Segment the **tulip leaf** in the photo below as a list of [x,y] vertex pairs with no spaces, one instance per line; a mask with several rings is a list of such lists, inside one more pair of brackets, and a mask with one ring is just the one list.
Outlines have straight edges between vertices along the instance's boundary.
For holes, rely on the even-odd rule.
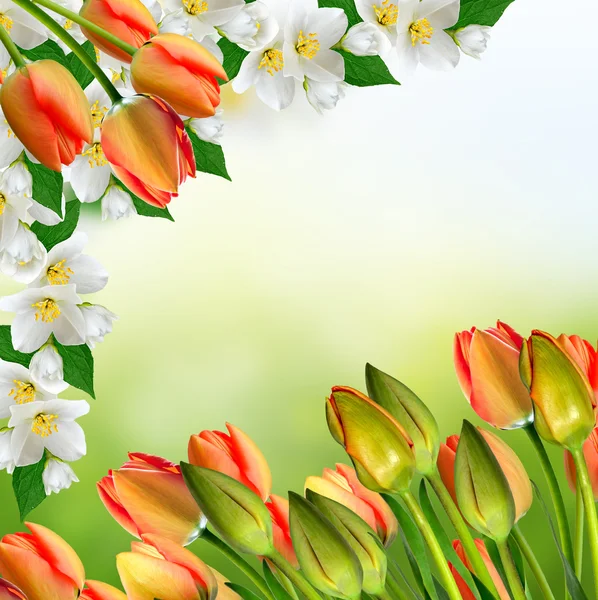
[[16,467],[13,473],[13,488],[20,514],[21,521],[46,498],[45,490],[42,477],[45,466],[45,455],[39,462],[25,467]]
[[349,28],[363,21],[362,20],[356,8],[354,0],[318,0],[318,6],[321,8],[339,8],[343,10],[347,16]]
[[230,582],[226,582],[225,585],[235,592],[244,600],[263,600],[262,597],[250,590],[238,584]]
[[223,54],[223,67],[228,77],[229,81],[236,77],[240,69],[242,62],[249,53],[232,42],[225,38],[222,38],[217,42]]
[[278,600],[295,600],[285,589],[281,583],[280,583],[271,569],[268,561],[264,560],[263,563],[263,568],[264,578],[275,599]]
[[27,58],[32,61],[47,59],[57,62],[66,68],[70,70],[68,61],[61,47],[54,41],[48,38],[45,42],[31,49],[24,49],[20,48],[20,52]]
[[188,125],[186,130],[192,143],[196,163],[196,167],[198,171],[207,173],[219,176],[230,181],[232,181],[227,171],[223,150],[221,146],[201,140]]
[[94,386],[93,387],[94,364],[93,356],[89,347],[85,344],[73,346],[65,346],[54,340],[53,342],[63,361],[64,380],[71,385],[85,392],[95,399]]
[[458,22],[452,29],[459,29],[471,24],[493,26],[500,18],[506,9],[514,0],[461,0],[459,18]]
[[78,223],[81,203],[77,200],[66,203],[65,214],[63,221],[53,226],[48,226],[38,222],[32,224],[31,229],[38,239],[48,251],[61,242],[69,238],[73,233]]
[[8,325],[2,325],[0,328],[0,359],[4,360],[4,361],[16,363],[28,368],[34,353],[23,353],[16,350],[13,347],[11,335],[11,327]]
[[[71,52],[66,57],[69,69],[76,79],[81,87],[84,89],[95,79],[91,72],[81,61],[75,54]],[[90,41],[86,41],[82,46],[83,50],[91,57],[94,62],[97,62],[97,57],[95,48]]]
[[54,171],[40,164],[34,163],[23,153],[23,160],[32,177],[32,198],[45,207],[50,209],[62,218],[62,204],[63,182],[62,174]]
[[174,222],[174,219],[169,211],[167,207],[161,208],[151,205],[140,198],[129,189],[119,180],[113,175],[111,181],[119,187],[130,196],[138,215],[150,217],[157,217],[164,218],[173,222]]
[[383,60],[378,56],[365,56],[359,57],[340,49],[335,50],[344,58],[345,68],[345,82],[351,85],[360,87],[364,87],[388,84],[399,85],[401,84],[392,76]]

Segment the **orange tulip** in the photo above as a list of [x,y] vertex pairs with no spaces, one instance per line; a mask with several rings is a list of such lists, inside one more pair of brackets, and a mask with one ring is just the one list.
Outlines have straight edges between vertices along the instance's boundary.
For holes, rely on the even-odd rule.
[[[598,502],[598,426],[592,432],[586,441],[583,446],[583,452],[587,465],[594,495],[594,497]],[[573,458],[569,451],[565,450],[565,470],[568,482],[571,489],[575,494],[576,491],[576,471]]]
[[[80,10],[80,15],[134,47],[139,48],[153,35],[158,34],[158,28],[150,12],[140,0],[86,0]],[[129,54],[99,36],[81,26],[82,33],[98,48],[113,57],[127,63],[131,62],[132,58]]]
[[4,578],[18,588],[28,600],[75,600],[83,586],[85,577],[83,565],[74,550],[58,535],[45,527],[32,523],[25,523],[31,533],[17,533],[4,536],[0,542],[0,572]]
[[89,580],[85,582],[86,588],[82,593],[79,600],[127,600],[126,596],[123,592],[112,586],[102,582]]
[[183,123],[177,113],[166,103],[159,98],[148,95],[136,95],[120,101],[113,105],[104,118],[101,127],[101,140],[104,154],[118,178],[134,193],[149,204],[163,208],[178,194],[178,187],[185,181],[187,176],[195,177],[196,170],[193,149]]
[[99,495],[105,506],[113,517],[123,528],[136,537],[140,537],[144,534],[158,534],[184,546],[196,539],[205,526],[205,519],[187,488],[181,474],[180,467],[162,458],[150,455],[130,453],[130,462],[125,463],[120,469],[112,471],[97,484]]
[[131,79],[133,86],[137,92],[157,95],[169,103],[177,112],[186,116],[200,118],[213,116],[220,101],[220,88],[216,78],[227,80],[226,72],[215,57],[202,46],[190,38],[166,32],[155,37],[141,47],[134,56],[131,66]]
[[390,546],[398,532],[398,522],[391,509],[379,494],[368,489],[360,482],[354,469],[342,464],[336,464],[336,472],[328,468],[324,469],[322,477],[310,476],[306,479],[305,488],[332,499],[349,508],[364,520],[377,533],[385,546]]
[[284,557],[289,562],[296,568],[300,567],[294,550],[290,532],[289,513],[289,504],[288,499],[272,494],[266,504],[272,518],[274,546]]
[[596,349],[587,341],[576,335],[568,336],[561,334],[557,339],[559,344],[573,359],[586,375],[595,395],[595,400],[594,405],[598,404],[598,354]]
[[533,421],[533,405],[528,391],[521,380],[519,372],[519,356],[524,339],[509,326],[498,320],[496,328],[481,330],[475,328],[456,334],[454,344],[454,362],[458,380],[464,394],[474,410],[483,420],[495,427],[502,429],[513,429],[526,426]]
[[[509,484],[514,501],[516,514],[515,521],[517,521],[525,515],[531,506],[533,498],[532,486],[524,466],[513,450],[501,439],[491,432],[478,428],[497,460]],[[456,503],[457,499],[455,488],[455,482],[454,467],[457,448],[459,441],[459,435],[454,435],[447,438],[446,444],[441,444],[438,461],[438,468],[443,482]]]
[[0,600],[27,600],[24,594],[15,586],[10,583],[4,579],[0,578]]
[[88,102],[84,93],[74,77],[65,67],[52,60],[40,60],[16,69],[5,81],[0,90],[0,104],[6,120],[12,131],[28,150],[44,165],[52,170],[60,172],[62,164],[69,165],[81,151],[85,142],[92,143],[94,129]]
[[272,478],[267,461],[255,443],[242,431],[236,427],[226,423],[229,434],[219,431],[210,431],[206,430],[191,436],[188,446],[188,457],[191,464],[218,471],[231,477],[242,483],[265,501],[270,495],[272,484]]

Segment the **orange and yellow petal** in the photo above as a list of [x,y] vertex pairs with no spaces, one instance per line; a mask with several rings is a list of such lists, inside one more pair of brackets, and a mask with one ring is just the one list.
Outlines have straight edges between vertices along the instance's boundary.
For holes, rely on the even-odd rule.
[[86,588],[80,596],[79,600],[127,600],[126,596],[123,592],[108,584],[98,581],[88,580],[85,582]]

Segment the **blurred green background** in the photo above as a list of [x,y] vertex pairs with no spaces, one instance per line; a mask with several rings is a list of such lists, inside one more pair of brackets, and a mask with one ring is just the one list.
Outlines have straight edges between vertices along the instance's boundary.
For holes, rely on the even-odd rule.
[[[85,562],[88,577],[117,583],[114,554],[128,549],[131,539],[109,516],[96,495],[95,482],[126,459],[127,450],[154,453],[178,461],[185,458],[188,436],[203,429],[222,429],[228,420],[252,435],[270,461],[276,493],[301,489],[305,477],[346,458],[327,433],[323,401],[332,384],[344,384],[364,389],[363,367],[367,361],[403,380],[433,407],[444,436],[457,432],[463,418],[477,420],[459,391],[452,365],[453,332],[475,325],[486,328],[500,317],[526,335],[531,328],[579,334],[593,341],[598,334],[595,225],[598,217],[592,173],[596,166],[593,144],[598,128],[595,106],[598,78],[595,66],[597,38],[583,36],[574,63],[564,52],[556,1],[517,0],[494,29],[489,49],[480,63],[464,57],[456,71],[447,74],[419,71],[415,80],[400,88],[351,90],[336,110],[321,118],[300,97],[288,111],[274,114],[250,94],[241,101],[227,90],[224,100],[226,127],[224,146],[233,183],[202,175],[186,185],[171,207],[177,223],[141,218],[102,224],[91,210],[81,225],[91,239],[88,252],[99,258],[112,274],[108,287],[94,298],[121,316],[112,335],[95,351],[97,396],[90,414],[80,421],[87,433],[88,455],[73,466],[82,482],[48,500],[29,517],[52,528],[72,544]],[[554,582],[561,578],[556,552],[540,508],[536,504],[521,524]],[[0,473],[0,533],[21,529],[9,477]],[[544,492],[542,475],[523,433],[505,435]],[[236,572],[198,541],[191,547],[229,577]],[[598,17],[597,5],[582,0],[584,19]],[[551,447],[550,452],[562,481],[562,455]],[[20,289],[1,280],[3,294]],[[65,397],[80,398],[78,391],[68,390]],[[575,498],[564,490],[571,511]]]

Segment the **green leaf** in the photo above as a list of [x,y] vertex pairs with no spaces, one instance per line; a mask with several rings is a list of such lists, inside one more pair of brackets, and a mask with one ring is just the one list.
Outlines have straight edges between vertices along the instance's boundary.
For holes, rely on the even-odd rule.
[[45,490],[42,477],[45,465],[45,456],[37,463],[24,467],[16,467],[13,474],[13,488],[20,514],[21,521],[46,498]]
[[272,571],[268,563],[265,559],[263,562],[263,568],[264,578],[275,599],[278,600],[296,600],[287,592],[283,586],[278,580],[275,575]]
[[231,182],[231,179],[227,171],[223,150],[219,145],[203,141],[197,136],[188,125],[186,130],[191,140],[194,152],[197,170],[203,172],[219,176]]
[[[69,69],[84,90],[94,79],[94,77],[88,69],[74,53],[70,53],[66,57]],[[87,41],[81,45],[85,52],[97,63],[97,58],[95,49],[93,45],[90,41]]]
[[62,49],[55,41],[48,39],[43,43],[31,49],[25,49],[19,48],[21,53],[27,58],[32,61],[47,59],[53,60],[59,63],[63,66],[68,69],[69,65],[66,57]]
[[244,600],[262,600],[262,597],[250,590],[238,584],[227,581],[225,585],[231,589],[239,595]]
[[459,20],[455,26],[451,29],[455,30],[473,24],[492,26],[498,21],[506,9],[514,0],[461,0],[460,9]]
[[32,224],[31,229],[48,251],[61,242],[69,238],[73,233],[78,223],[80,211],[80,203],[77,199],[66,204],[65,217],[63,221],[53,226],[47,226],[37,222]]
[[359,57],[340,49],[335,50],[344,57],[345,65],[345,82],[351,85],[360,87],[364,87],[388,84],[397,85],[401,84],[392,76],[383,60],[378,56],[369,56]]
[[51,170],[40,164],[34,163],[23,153],[23,159],[28,169],[32,176],[32,197],[38,202],[62,217],[62,199],[63,179],[62,174]]
[[113,176],[112,180],[124,191],[130,195],[138,215],[149,217],[154,217],[163,218],[174,222],[174,219],[169,211],[168,207],[162,208],[151,205],[140,198],[130,190],[119,180]]
[[95,399],[94,387],[93,386],[94,364],[93,356],[89,347],[85,344],[74,346],[64,346],[54,339],[54,345],[61,356],[63,360],[64,380],[71,385],[85,392]]
[[223,67],[230,81],[237,76],[243,61],[248,54],[248,52],[231,42],[226,38],[222,38],[218,41],[218,45],[223,53]]
[[347,16],[348,20],[349,28],[358,23],[363,22],[357,11],[354,0],[318,0],[318,6],[321,8],[329,7],[334,8],[339,8],[343,10]]
[[2,325],[0,328],[0,359],[10,362],[17,363],[28,368],[32,357],[33,353],[26,354],[13,349],[11,334],[11,329],[9,325]]

